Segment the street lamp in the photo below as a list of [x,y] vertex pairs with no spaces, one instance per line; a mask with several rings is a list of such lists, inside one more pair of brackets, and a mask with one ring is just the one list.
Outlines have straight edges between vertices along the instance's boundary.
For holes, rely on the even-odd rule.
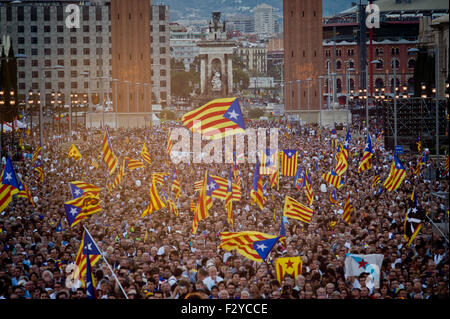
[[307,79],[308,87],[308,96],[307,94],[308,100],[308,113],[310,110],[310,83],[312,79],[310,78]]
[[87,78],[88,82],[88,88],[87,86],[88,92],[88,109],[92,108],[91,107],[92,101],[91,94],[90,83],[91,85],[90,76],[90,72],[88,71],[84,71],[79,74],[81,75],[85,75]]
[[53,70],[64,69],[64,67],[60,65],[57,65],[53,67],[48,67],[40,68],[41,81],[40,90],[42,94],[41,95],[39,119],[40,125],[40,144],[42,147],[43,143],[43,130],[42,126],[43,122],[43,108],[46,104],[46,92],[44,82],[44,77],[42,73],[45,70]]

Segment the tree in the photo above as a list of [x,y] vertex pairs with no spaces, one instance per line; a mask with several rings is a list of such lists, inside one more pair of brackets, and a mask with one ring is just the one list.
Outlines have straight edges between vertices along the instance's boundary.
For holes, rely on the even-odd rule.
[[236,54],[233,54],[232,60],[233,68],[233,82],[235,86],[236,87],[241,89],[247,89],[250,83],[250,78],[248,74],[245,70],[245,66],[243,62],[241,57]]
[[263,116],[264,116],[265,112],[263,109],[256,108],[254,109],[250,109],[248,112],[248,117],[252,119],[258,119]]
[[188,98],[193,90],[196,84],[200,84],[200,73],[196,71],[199,69],[195,66],[199,64],[199,60],[194,60],[189,71],[187,73],[184,68],[184,64],[173,59],[171,59],[171,91],[173,96],[184,98]]

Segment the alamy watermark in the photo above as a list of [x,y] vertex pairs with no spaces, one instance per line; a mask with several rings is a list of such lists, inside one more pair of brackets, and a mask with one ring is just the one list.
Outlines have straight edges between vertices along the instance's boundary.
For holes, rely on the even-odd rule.
[[[172,129],[170,139],[175,142],[170,155],[171,160],[174,164],[183,163],[200,163],[209,164],[216,163],[218,164],[225,163],[229,164],[234,163],[256,163],[257,154],[268,149],[273,150],[278,150],[278,128],[273,128],[269,129],[263,128],[254,129],[248,127],[244,133],[234,134],[232,129],[225,130],[225,137],[213,140],[209,140],[197,132],[191,133],[184,127]],[[201,126],[195,124],[196,129],[201,130]],[[207,141],[207,143],[201,143]]]
[[368,14],[366,18],[366,27],[369,29],[376,28],[380,28],[380,9],[378,5],[374,4],[368,4],[366,7],[366,13]]
[[80,7],[75,4],[71,4],[66,6],[65,12],[70,14],[66,17],[65,21],[66,27],[70,29],[75,28],[80,28]]

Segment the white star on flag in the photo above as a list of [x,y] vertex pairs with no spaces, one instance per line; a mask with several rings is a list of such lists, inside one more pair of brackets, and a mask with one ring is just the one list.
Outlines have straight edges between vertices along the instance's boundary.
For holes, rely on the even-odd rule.
[[77,214],[77,210],[75,208],[71,208],[70,213],[71,214],[74,216]]
[[257,249],[263,251],[267,248],[269,248],[263,244],[259,244],[261,245],[257,245]]
[[289,158],[290,157],[293,155],[290,151],[288,154]]
[[74,195],[78,195],[77,196],[81,194],[81,191],[79,189],[75,189],[74,193],[76,194]]
[[239,114],[237,113],[233,110],[231,111],[233,112],[227,113],[229,115],[230,119],[238,119]]
[[212,190],[210,189],[215,190],[215,188],[216,188],[214,183],[212,181],[209,186],[209,189],[207,190]]
[[6,173],[6,175],[5,179],[9,181],[12,179],[11,173]]

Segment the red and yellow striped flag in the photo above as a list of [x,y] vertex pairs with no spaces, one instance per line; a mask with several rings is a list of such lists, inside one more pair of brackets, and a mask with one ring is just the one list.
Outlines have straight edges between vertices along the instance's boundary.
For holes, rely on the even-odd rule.
[[35,205],[30,191],[26,185],[22,180],[21,182],[22,187],[23,185],[23,189],[18,193],[17,194],[18,197],[24,198],[28,198],[28,199],[34,207]]
[[270,239],[273,239],[279,236],[267,234],[255,231],[245,231],[241,232],[220,232],[221,243],[217,248],[229,251],[236,250],[240,254],[245,257],[251,260],[258,262],[264,262],[254,247],[254,242]]
[[39,144],[34,152],[32,158],[32,162],[36,161],[37,160],[41,150],[42,150],[42,148]]
[[182,120],[183,125],[190,130],[201,134],[205,139],[219,139],[224,137],[241,133],[245,133],[245,126],[242,112],[237,98],[233,97],[234,98],[225,98],[213,100],[202,106],[194,110],[183,115]]
[[234,202],[240,201],[242,196],[241,187],[238,185],[233,183],[232,188],[232,198]]
[[364,152],[363,157],[358,168],[358,173],[360,173],[365,170],[371,169],[372,167],[372,162],[373,152],[371,139],[369,133],[367,140],[366,148],[365,148]]
[[283,216],[284,216],[302,221],[306,223],[310,223],[312,217],[313,209],[310,208],[303,205],[292,198],[288,196],[285,197],[285,202],[283,212]]
[[71,158],[72,158],[78,161],[79,160],[81,160],[82,156],[78,149],[75,145],[76,144],[72,144],[68,151],[68,157]]
[[143,168],[145,167],[144,163],[138,160],[132,159],[128,157],[125,157],[125,158],[128,162],[127,169],[131,171],[132,170],[139,168]]
[[104,136],[102,146],[102,151],[103,159],[106,164],[108,167],[109,171],[109,175],[112,175],[115,171],[117,167],[118,163],[118,158],[114,155],[112,147],[110,143],[109,137],[107,132],[105,129]]
[[148,151],[145,143],[144,142],[141,152],[141,157],[150,165],[152,164],[150,155]]
[[394,157],[389,175],[385,181],[383,185],[389,192],[395,191],[400,185],[405,178],[406,176],[406,171],[399,159],[395,154]]
[[323,173],[322,178],[329,183],[334,186],[338,189],[339,189],[345,184],[342,182],[342,178],[336,174],[332,171],[331,173],[324,174]]
[[295,176],[297,171],[298,161],[298,151],[296,150],[292,150],[286,149],[279,153],[281,153],[281,174],[284,176]]
[[302,261],[299,255],[296,257],[281,257],[276,259],[275,262],[275,266],[277,278],[278,282],[281,284],[286,274],[288,274],[292,276],[292,278],[297,278],[297,276],[301,274],[302,270]]
[[199,222],[202,220],[206,219],[209,215],[209,205],[207,199],[207,189],[206,191],[208,172],[205,172],[205,175],[203,181],[202,189],[201,189],[198,201],[194,214],[193,222],[192,227],[192,233],[195,235],[197,231]]
[[[87,259],[86,256],[86,252],[88,252],[90,264],[92,266],[100,260],[101,256],[99,252],[93,244],[93,239],[84,230],[83,234],[79,249],[77,253],[76,259],[75,263],[77,267],[80,281],[84,283],[84,279],[86,274],[86,263]],[[74,273],[77,274],[77,272]]]
[[227,213],[227,217],[228,223],[232,225],[234,224],[233,217],[233,207],[232,209],[233,203],[233,198],[232,175],[231,166],[229,170],[229,175],[227,187],[227,193],[225,203],[225,205]]
[[308,172],[309,171],[305,170],[305,186],[306,196],[308,200],[308,205],[312,205],[313,201],[314,200],[312,187],[310,178],[309,177]]
[[342,217],[344,221],[348,224],[350,224],[351,213],[356,210],[354,208],[351,200],[350,195],[349,195],[346,202],[344,207],[344,211]]
[[156,183],[154,182],[153,181],[150,190],[150,199],[148,207],[145,209],[141,216],[141,217],[145,217],[147,215],[166,207],[164,203],[159,196],[156,187]]
[[169,156],[170,158],[171,153],[174,143],[172,139],[171,140],[171,135],[172,129],[169,129],[168,136],[167,147],[166,149]]

